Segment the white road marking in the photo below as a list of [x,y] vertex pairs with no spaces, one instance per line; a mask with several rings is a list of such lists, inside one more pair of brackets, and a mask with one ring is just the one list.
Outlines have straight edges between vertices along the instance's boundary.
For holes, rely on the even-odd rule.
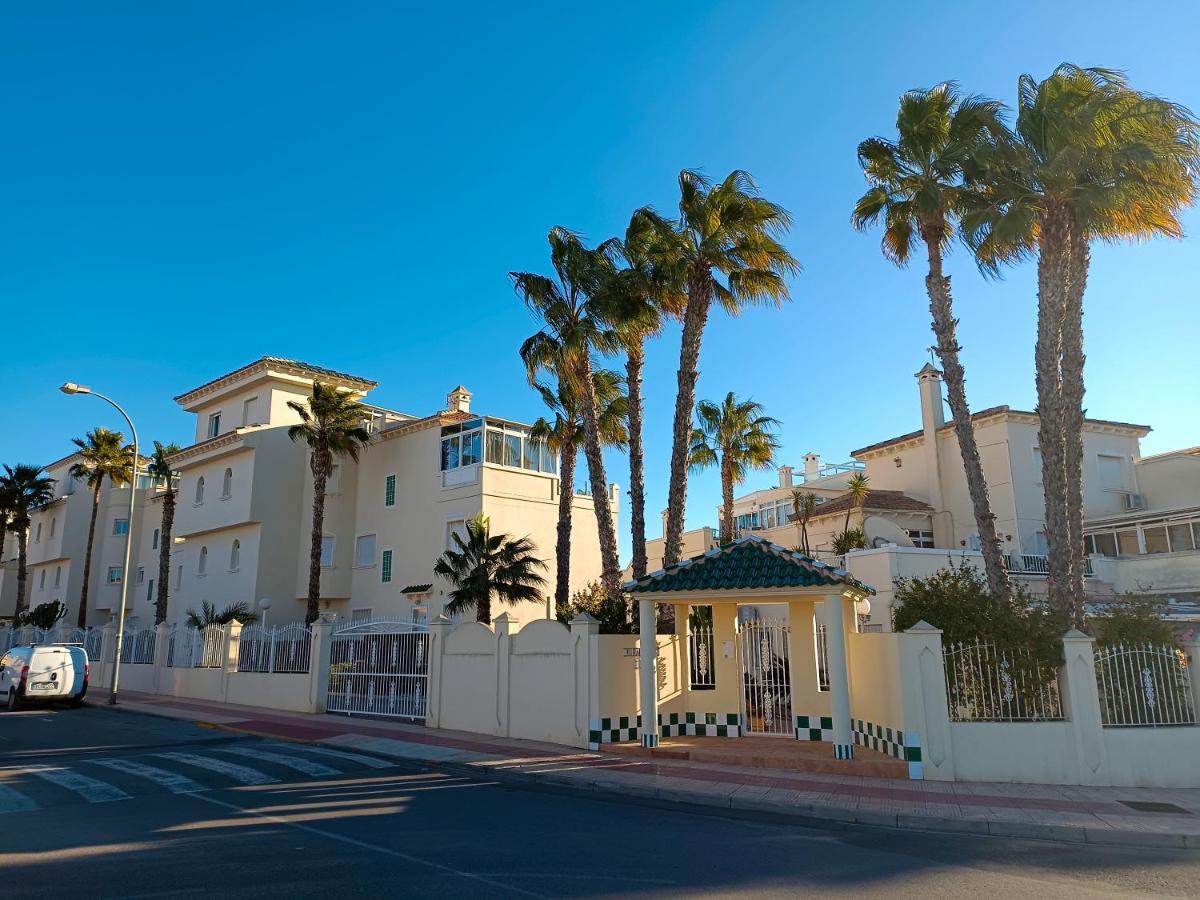
[[301,750],[325,755],[358,763],[367,767],[376,769],[395,768],[395,763],[368,756],[344,751],[310,745],[289,746],[289,749]]
[[195,799],[296,829],[329,840],[337,841],[449,874],[496,887],[508,892],[548,900],[547,895],[539,894],[490,877],[469,872],[408,854],[386,847],[359,840],[325,829],[292,821],[285,817],[267,814],[218,799],[214,797],[197,795]]
[[261,785],[278,783],[278,779],[252,768],[207,757],[181,752],[158,753],[154,756],[168,759],[208,770],[217,773],[246,785]]
[[31,799],[22,793],[0,783],[0,813],[37,809],[38,805]]
[[105,767],[150,780],[166,788],[173,793],[192,793],[207,790],[204,786],[183,775],[163,769],[126,759],[116,758],[86,760],[87,762]]
[[28,766],[25,770],[38,777],[79,794],[90,803],[99,803],[130,799],[130,795],[113,785],[103,781],[86,776],[70,769],[48,766]]
[[234,754],[271,763],[298,771],[311,776],[330,776],[343,774],[340,770],[316,761],[296,756],[282,754],[260,749],[243,747],[222,747],[213,749],[217,752]]

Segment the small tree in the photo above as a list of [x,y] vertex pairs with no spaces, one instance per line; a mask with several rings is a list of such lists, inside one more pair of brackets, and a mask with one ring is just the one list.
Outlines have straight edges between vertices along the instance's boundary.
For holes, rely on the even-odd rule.
[[545,563],[534,556],[534,544],[527,538],[512,538],[505,534],[491,535],[489,518],[481,513],[466,523],[467,535],[466,541],[455,532],[452,537],[457,549],[449,549],[435,562],[434,573],[454,585],[445,608],[452,615],[473,607],[478,623],[492,624],[491,608],[493,599],[505,604],[542,601],[546,581],[539,572],[545,569]]
[[860,528],[856,527],[844,530],[835,536],[833,542],[833,553],[837,555],[844,555],[854,549],[862,549],[867,546],[864,531]]
[[1176,646],[1178,642],[1175,632],[1170,624],[1161,618],[1165,605],[1157,598],[1146,596],[1124,595],[1099,614],[1091,617],[1088,624],[1095,633],[1099,644],[1122,644],[1127,646],[1164,645]]
[[560,622],[567,624],[581,613],[586,613],[600,622],[600,634],[615,634],[630,633],[631,628],[629,620],[627,604],[624,599],[615,601],[608,597],[602,585],[593,580],[585,588],[572,594],[568,603],[556,606],[556,617]]
[[61,601],[56,600],[40,604],[27,612],[22,612],[17,615],[15,621],[17,626],[30,626],[45,630],[51,629],[66,616],[67,608]]

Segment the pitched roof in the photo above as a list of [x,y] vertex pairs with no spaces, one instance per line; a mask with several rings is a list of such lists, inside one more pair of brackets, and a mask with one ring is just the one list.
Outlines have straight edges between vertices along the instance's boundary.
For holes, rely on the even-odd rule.
[[301,361],[273,356],[264,356],[246,365],[178,395],[174,398],[177,403],[183,402],[192,395],[218,383],[245,373],[254,368],[272,366],[297,369],[316,376],[324,376],[356,384],[368,390],[377,386],[377,383],[371,380]]
[[408,594],[419,594],[431,592],[432,587],[432,583],[425,584],[416,584],[407,586],[402,589],[401,593]]
[[[868,491],[867,497],[860,506],[865,510],[880,510],[926,512],[933,512],[932,507],[927,503],[895,490],[872,489]],[[812,518],[817,518],[836,513],[844,513],[851,503],[851,495],[847,493],[817,506]],[[793,513],[787,517],[794,521]]]
[[624,590],[634,593],[740,590],[845,585],[863,592],[874,594],[874,589],[853,578],[845,569],[826,564],[753,535],[743,537],[722,548],[717,548],[625,584]]

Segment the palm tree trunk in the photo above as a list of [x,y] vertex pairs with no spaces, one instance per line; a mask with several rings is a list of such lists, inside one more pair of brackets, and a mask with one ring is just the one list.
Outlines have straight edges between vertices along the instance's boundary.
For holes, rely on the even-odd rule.
[[1070,560],[1065,473],[1063,400],[1061,373],[1063,304],[1069,276],[1068,243],[1070,239],[1069,216],[1062,210],[1052,209],[1042,218],[1038,265],[1039,309],[1035,361],[1039,422],[1039,446],[1042,459],[1043,486],[1045,498],[1045,530],[1048,553],[1048,599],[1051,609],[1070,617],[1073,603],[1070,594]]
[[733,540],[733,496],[734,490],[732,471],[727,459],[723,456],[720,467],[722,498],[722,511],[721,526],[722,534],[728,536],[725,540]]
[[1070,248],[1069,279],[1061,324],[1062,340],[1063,453],[1069,574],[1068,592],[1073,626],[1082,630],[1084,623],[1083,502],[1082,494],[1084,366],[1083,333],[1082,329],[1083,301],[1089,265],[1090,251],[1086,239],[1073,227]]
[[811,556],[811,550],[809,544],[809,539],[807,531],[807,520],[802,521],[802,546],[804,555]]
[[621,578],[615,528],[608,493],[600,440],[597,402],[590,358],[585,354],[579,363],[582,398],[582,415],[584,427],[584,448],[587,461],[602,560],[602,580],[607,596],[614,601],[620,599]]
[[[92,507],[85,554],[84,569],[82,575],[81,593],[77,621],[78,627],[85,628],[86,624],[95,529],[97,519],[102,482],[99,482],[94,489]],[[122,573],[122,577],[126,577],[126,573]]]
[[571,540],[572,534],[572,515],[577,447],[572,437],[560,447],[560,474],[556,554],[556,579],[555,602],[556,609],[565,608],[569,600]]
[[844,524],[843,533],[848,532],[851,514],[852,514],[855,505],[853,496],[850,497]]
[[173,543],[172,533],[176,502],[176,491],[168,488],[163,497],[163,508],[159,539],[159,560],[157,594],[155,606],[155,625],[160,624],[166,621],[169,599],[170,554]]
[[[677,382],[677,393],[674,417],[667,520],[664,539],[664,566],[675,564],[681,558],[688,475],[688,454],[695,402],[699,355],[712,297],[711,275],[707,269],[695,271],[689,279],[687,304],[684,317]],[[722,540],[731,540],[732,534],[722,535]]]
[[937,352],[942,365],[954,425],[982,550],[985,572],[990,594],[995,602],[1007,602],[1011,593],[1011,588],[995,523],[965,391],[965,374],[960,360],[956,334],[957,321],[953,315],[950,279],[943,274],[942,257],[939,243],[941,232],[940,226],[934,234],[925,237],[928,253],[929,272],[926,279],[933,330],[937,340]]
[[27,586],[27,559],[28,527],[23,527],[17,531],[18,555],[17,584],[17,596],[14,617],[18,618],[28,609]]
[[476,621],[483,624],[488,625],[492,625],[490,590],[485,596],[481,596],[476,605]]
[[312,511],[312,528],[310,544],[310,557],[307,602],[305,621],[309,625],[318,618],[320,609],[320,588],[324,509],[327,479],[330,466],[329,451],[314,447],[310,464],[314,489]]
[[637,580],[647,574],[648,562],[646,548],[645,497],[643,430],[643,407],[642,382],[645,356],[641,338],[627,349],[627,382],[630,484],[630,510],[632,549],[632,577]]

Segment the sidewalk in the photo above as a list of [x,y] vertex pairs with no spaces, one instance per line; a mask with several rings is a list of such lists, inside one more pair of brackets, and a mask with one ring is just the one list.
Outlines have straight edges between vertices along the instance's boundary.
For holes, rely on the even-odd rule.
[[295,713],[125,692],[119,709],[184,719],[227,730],[283,740],[317,742],[453,769],[473,776],[664,802],[770,815],[812,824],[819,821],[1088,843],[1200,849],[1200,790],[931,782],[869,778],[644,758],[369,719]]

